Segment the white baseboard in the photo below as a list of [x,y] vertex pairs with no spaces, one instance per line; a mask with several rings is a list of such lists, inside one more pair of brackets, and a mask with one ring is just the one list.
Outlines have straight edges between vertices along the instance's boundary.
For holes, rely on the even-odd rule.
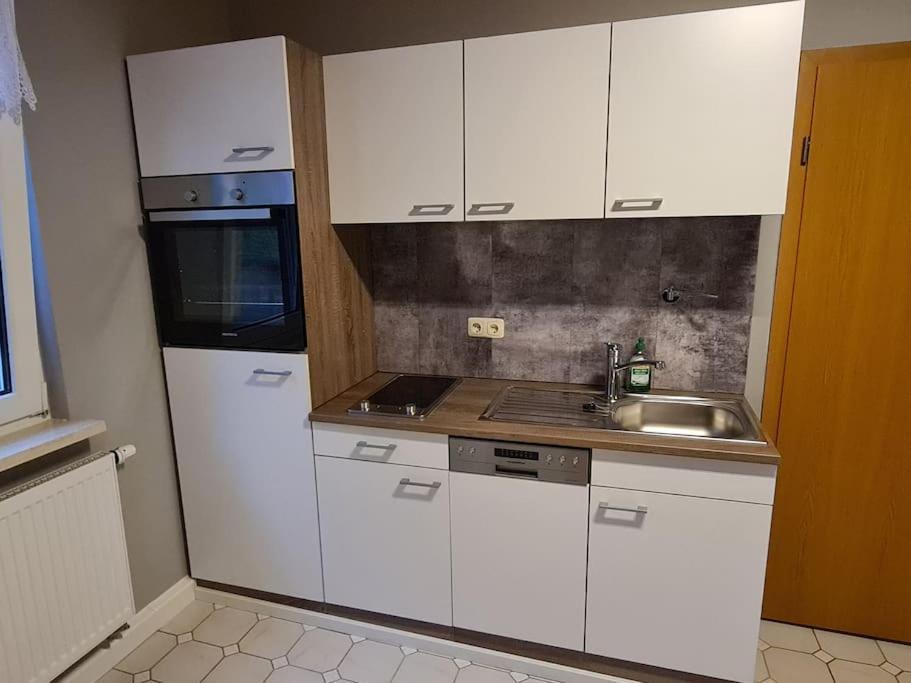
[[310,625],[338,631],[378,641],[401,645],[483,665],[527,674],[539,678],[566,683],[636,683],[629,679],[621,678],[552,663],[415,633],[265,601],[216,590],[196,587],[196,599],[220,604],[275,617],[302,621]]
[[184,577],[136,614],[128,621],[128,627],[122,633],[122,637],[111,642],[108,648],[100,648],[86,658],[79,664],[60,677],[59,683],[94,683],[147,638],[169,622],[182,610],[194,600],[196,584],[190,577]]

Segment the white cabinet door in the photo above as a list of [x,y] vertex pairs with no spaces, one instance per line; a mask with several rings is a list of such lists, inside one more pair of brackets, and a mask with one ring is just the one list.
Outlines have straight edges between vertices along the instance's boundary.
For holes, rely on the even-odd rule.
[[[586,643],[586,652],[604,656],[746,683],[753,680],[772,506],[593,486],[591,490]],[[647,508],[641,512],[605,508]]]
[[164,348],[164,356],[191,572],[196,578],[318,601],[323,599],[317,506],[311,427],[307,416],[311,408],[307,355],[204,349]]
[[328,56],[324,58],[324,70],[331,218],[333,223],[463,221],[463,122],[462,41],[451,42]]
[[588,487],[457,472],[451,472],[452,559],[453,620],[455,627],[582,651],[584,636]]
[[611,39],[611,24],[595,25],[465,40],[465,176],[467,220],[499,220],[595,218],[604,216],[604,165],[607,128],[608,87]]
[[282,36],[242,41],[132,56],[127,59],[134,123],[141,173],[143,177],[285,169],[293,169],[293,161],[285,41]]
[[452,625],[449,511],[449,475],[447,471],[321,456],[316,457],[325,581],[326,602],[438,624]]
[[803,0],[789,2],[619,22],[614,24],[610,89],[606,209],[608,217],[659,215],[674,216],[781,214],[784,210],[802,28]]

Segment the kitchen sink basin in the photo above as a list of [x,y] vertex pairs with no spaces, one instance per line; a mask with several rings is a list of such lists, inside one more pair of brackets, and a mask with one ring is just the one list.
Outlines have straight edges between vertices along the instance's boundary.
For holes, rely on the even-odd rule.
[[500,392],[482,416],[483,419],[653,434],[668,436],[726,440],[750,443],[764,443],[757,420],[743,398],[687,395],[668,393],[625,396],[611,406],[601,392],[530,388],[510,385]]

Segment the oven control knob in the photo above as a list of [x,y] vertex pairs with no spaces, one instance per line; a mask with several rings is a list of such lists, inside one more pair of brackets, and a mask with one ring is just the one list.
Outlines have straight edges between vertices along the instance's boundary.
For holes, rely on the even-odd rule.
[[548,454],[545,459],[546,463],[551,463],[552,459],[552,455]]
[[417,408],[416,404],[412,403],[406,403],[404,407],[405,415],[410,416],[415,416]]
[[579,463],[579,457],[577,456],[576,455],[573,459],[573,466],[577,466]]
[[469,452],[472,455],[474,455],[476,451],[475,447],[470,447]]
[[566,459],[565,455],[561,455],[559,461],[561,465],[564,465],[566,461]]
[[232,199],[240,201],[245,197],[244,191],[239,188],[236,188],[231,190],[229,194]]
[[196,202],[199,196],[197,191],[192,189],[185,192],[183,196],[186,202]]
[[360,400],[360,407],[361,411],[365,412],[369,412],[371,407],[370,404],[369,400]]
[[457,451],[460,455],[461,454],[464,452],[464,447],[462,446],[458,446]]

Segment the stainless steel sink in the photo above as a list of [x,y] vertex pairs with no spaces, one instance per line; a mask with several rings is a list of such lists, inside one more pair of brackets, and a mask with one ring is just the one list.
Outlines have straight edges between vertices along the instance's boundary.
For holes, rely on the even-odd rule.
[[667,393],[639,395],[629,395],[610,406],[601,392],[537,389],[510,385],[500,392],[484,413],[482,419],[587,428],[705,439],[715,439],[751,443],[764,443],[757,420],[743,398],[702,396]]

